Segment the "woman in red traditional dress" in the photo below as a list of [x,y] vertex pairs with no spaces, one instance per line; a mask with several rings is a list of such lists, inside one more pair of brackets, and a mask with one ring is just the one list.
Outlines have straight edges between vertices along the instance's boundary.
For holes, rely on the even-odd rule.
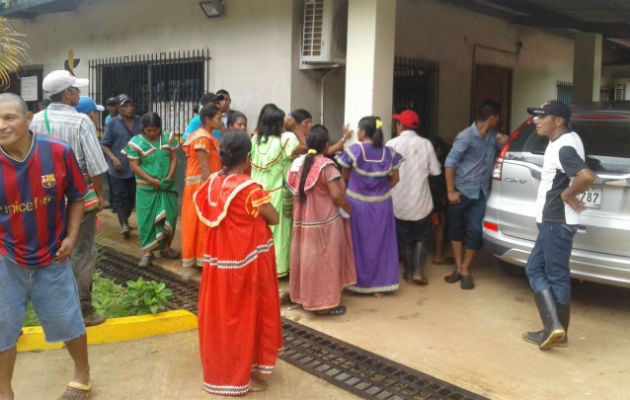
[[229,131],[223,136],[219,154],[223,165],[222,170],[213,174],[200,187],[194,196],[199,218],[208,226],[206,250],[200,288],[198,313],[200,349],[205,391],[220,395],[243,395],[248,392],[265,390],[266,385],[260,376],[270,374],[276,361],[278,352],[282,347],[282,331],[273,239],[268,224],[278,224],[278,214],[270,202],[272,197],[244,173],[250,166],[251,140],[245,132]]

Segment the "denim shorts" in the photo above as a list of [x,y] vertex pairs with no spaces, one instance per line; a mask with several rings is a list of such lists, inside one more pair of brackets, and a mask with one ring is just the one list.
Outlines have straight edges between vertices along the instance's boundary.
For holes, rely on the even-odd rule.
[[482,237],[482,225],[485,214],[486,203],[486,199],[483,193],[479,193],[478,199],[471,199],[462,194],[460,197],[460,203],[455,205],[449,204],[447,210],[447,239],[451,241],[456,241],[463,242],[464,246],[468,249],[477,251],[481,249],[483,244]]
[[54,263],[41,267],[27,267],[19,266],[6,257],[0,256],[0,352],[13,348],[17,343],[24,320],[28,299],[32,304],[44,330],[47,342],[66,342],[83,335],[85,331],[77,288],[70,262]]

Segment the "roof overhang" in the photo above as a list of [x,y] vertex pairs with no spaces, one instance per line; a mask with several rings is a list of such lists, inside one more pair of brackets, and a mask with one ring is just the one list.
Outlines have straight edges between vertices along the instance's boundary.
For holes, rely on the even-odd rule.
[[438,1],[504,20],[512,24],[546,30],[569,37],[574,37],[577,32],[590,32],[602,34],[604,41],[602,61],[603,65],[630,64],[630,2],[623,0],[582,0],[578,1],[556,0],[438,0]]
[[12,19],[31,19],[36,17],[40,14],[73,11],[78,10],[78,0],[4,0],[0,2],[0,16]]

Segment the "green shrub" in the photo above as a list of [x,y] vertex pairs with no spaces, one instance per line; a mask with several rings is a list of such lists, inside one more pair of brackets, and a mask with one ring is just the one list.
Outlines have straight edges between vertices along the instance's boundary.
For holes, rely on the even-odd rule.
[[127,281],[128,288],[125,300],[127,302],[129,314],[133,315],[154,314],[158,312],[168,309],[168,299],[172,294],[172,290],[167,288],[163,282],[149,281],[145,282],[141,276],[137,281]]
[[127,306],[125,302],[125,297],[128,289],[121,285],[116,283],[112,279],[101,277],[101,272],[97,270],[94,277],[94,281],[92,291],[92,302],[95,312],[95,313],[103,315],[107,318],[115,318],[129,315],[126,310]]

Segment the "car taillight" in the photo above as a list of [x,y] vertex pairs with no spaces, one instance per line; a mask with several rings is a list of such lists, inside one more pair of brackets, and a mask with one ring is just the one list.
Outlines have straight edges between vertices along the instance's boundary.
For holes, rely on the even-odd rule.
[[485,228],[491,231],[498,232],[499,230],[498,225],[485,221],[484,222],[484,228]]
[[500,181],[502,178],[502,172],[503,162],[506,154],[509,150],[509,147],[515,135],[511,136],[503,147],[500,153],[496,159],[494,164],[493,171],[492,175],[494,180]]
[[519,134],[525,126],[533,122],[533,119],[530,117],[512,133],[495,160],[492,176],[494,180],[502,181],[502,170],[503,164],[505,157],[509,150],[511,143],[517,138]]

